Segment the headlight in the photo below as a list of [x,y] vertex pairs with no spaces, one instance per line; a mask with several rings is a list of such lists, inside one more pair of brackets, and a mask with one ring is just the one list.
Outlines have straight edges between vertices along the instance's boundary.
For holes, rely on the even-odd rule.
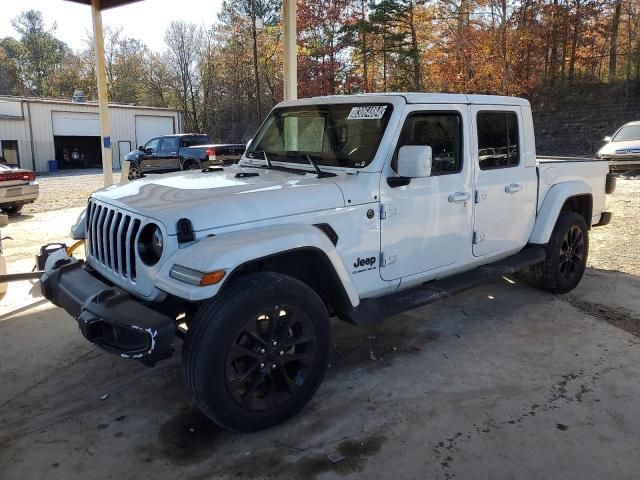
[[151,266],[155,265],[161,258],[163,251],[163,235],[161,229],[156,224],[150,223],[143,228],[139,236],[138,243],[138,253],[141,259],[146,265]]

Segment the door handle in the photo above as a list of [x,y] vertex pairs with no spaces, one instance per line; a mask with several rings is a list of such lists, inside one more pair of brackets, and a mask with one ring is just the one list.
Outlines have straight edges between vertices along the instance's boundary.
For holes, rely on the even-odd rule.
[[518,192],[522,190],[523,188],[523,186],[521,184],[513,183],[505,187],[505,192],[510,194]]
[[451,203],[459,203],[469,201],[471,197],[470,193],[464,192],[455,192],[457,193],[450,194],[448,197],[448,201]]
[[178,153],[176,152],[170,152],[170,155],[175,155]]

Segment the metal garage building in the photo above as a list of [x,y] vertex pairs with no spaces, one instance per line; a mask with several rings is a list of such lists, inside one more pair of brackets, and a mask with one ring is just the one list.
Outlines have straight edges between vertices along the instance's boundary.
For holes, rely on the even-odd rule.
[[[96,168],[101,166],[100,124],[97,102],[79,102],[63,100],[0,96],[0,153],[7,162],[40,172],[48,171],[48,161],[56,159],[59,169]],[[179,111],[162,108],[110,104],[111,139],[114,169],[120,169],[125,155],[154,136],[182,132],[182,115]]]

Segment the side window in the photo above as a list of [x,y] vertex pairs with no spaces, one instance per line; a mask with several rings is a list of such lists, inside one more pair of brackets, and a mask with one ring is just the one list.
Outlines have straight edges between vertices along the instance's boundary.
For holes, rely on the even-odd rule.
[[175,151],[178,149],[179,141],[179,137],[164,137],[160,145],[160,149],[164,151]]
[[438,175],[458,173],[462,170],[462,118],[457,112],[424,112],[410,115],[405,121],[392,164],[392,169],[397,170],[397,152],[401,146],[410,145],[423,145],[432,147],[432,164],[431,175]]
[[517,166],[519,163],[519,148],[518,121],[516,112],[483,111],[477,113],[478,156],[480,169],[485,170],[497,168],[504,168]]
[[160,140],[160,138],[154,138],[150,140],[144,145],[145,150],[150,150],[154,153],[157,151]]

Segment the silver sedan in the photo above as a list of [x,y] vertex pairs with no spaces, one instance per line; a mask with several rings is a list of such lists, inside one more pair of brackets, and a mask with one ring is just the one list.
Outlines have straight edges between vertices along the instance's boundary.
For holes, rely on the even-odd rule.
[[626,124],[619,128],[612,136],[603,138],[605,145],[601,147],[597,154],[598,158],[606,159],[610,161],[610,168],[611,172],[624,172],[636,169],[640,169],[640,121],[634,121]]
[[38,198],[39,192],[39,186],[34,172],[26,169],[13,168],[5,164],[0,164],[0,209],[11,216],[16,216],[20,214],[22,209],[25,204],[32,203]]

